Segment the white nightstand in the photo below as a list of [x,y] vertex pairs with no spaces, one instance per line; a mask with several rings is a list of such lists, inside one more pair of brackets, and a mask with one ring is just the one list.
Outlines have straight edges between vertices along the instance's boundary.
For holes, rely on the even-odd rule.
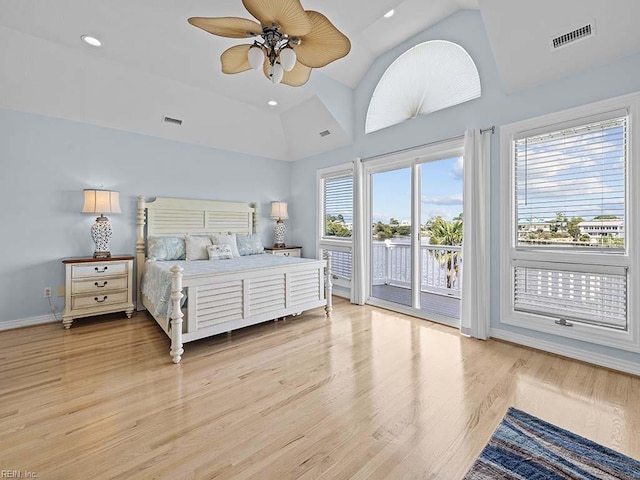
[[134,257],[130,255],[119,255],[104,259],[97,259],[89,257],[66,258],[61,261],[65,266],[65,306],[63,314],[63,324],[66,329],[70,328],[75,318],[125,311],[128,318],[131,318],[134,308],[132,299],[133,283],[133,263]]
[[278,248],[274,247],[265,247],[265,253],[282,256],[293,257],[301,257],[302,247],[294,246],[290,246],[288,247],[282,247]]

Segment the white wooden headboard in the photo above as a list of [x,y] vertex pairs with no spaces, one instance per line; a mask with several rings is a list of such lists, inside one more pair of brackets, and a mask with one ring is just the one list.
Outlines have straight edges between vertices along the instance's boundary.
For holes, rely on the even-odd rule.
[[257,233],[258,225],[257,204],[250,205],[240,202],[233,202],[168,198],[157,197],[154,201],[146,201],[144,196],[138,196],[136,260],[137,272],[138,310],[141,310],[140,292],[141,280],[145,259],[146,240],[148,236],[164,235],[168,236],[177,235],[207,233]]
[[146,232],[147,236],[158,235],[171,235],[195,233],[226,233],[230,232],[247,234],[252,233],[257,229],[257,220],[256,209],[244,203],[170,198],[157,198],[153,201],[148,202],[142,197],[138,197],[138,210],[146,211]]

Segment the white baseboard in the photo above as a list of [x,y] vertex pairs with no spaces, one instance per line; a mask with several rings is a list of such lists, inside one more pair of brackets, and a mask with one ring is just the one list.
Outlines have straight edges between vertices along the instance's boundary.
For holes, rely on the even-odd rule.
[[41,316],[26,318],[0,322],[0,331],[24,327],[57,322],[51,314],[41,315]]
[[490,337],[507,341],[566,357],[575,359],[635,375],[640,376],[640,364],[633,362],[620,359],[606,355],[599,354],[586,350],[537,339],[523,335],[492,328],[489,333]]
[[350,299],[350,290],[345,288],[339,287],[334,286],[332,290],[332,294],[339,297],[347,299]]

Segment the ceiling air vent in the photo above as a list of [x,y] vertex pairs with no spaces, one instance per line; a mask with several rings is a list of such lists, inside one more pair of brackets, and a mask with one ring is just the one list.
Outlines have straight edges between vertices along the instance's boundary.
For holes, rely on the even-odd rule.
[[166,116],[163,118],[163,122],[181,126],[182,124],[182,120]]
[[551,38],[550,43],[552,51],[563,47],[575,42],[595,35],[595,22],[591,22],[588,24],[580,27],[576,29],[556,37]]
[[332,133],[328,130],[323,130],[325,131],[319,132],[319,134],[321,137],[325,137],[331,134]]

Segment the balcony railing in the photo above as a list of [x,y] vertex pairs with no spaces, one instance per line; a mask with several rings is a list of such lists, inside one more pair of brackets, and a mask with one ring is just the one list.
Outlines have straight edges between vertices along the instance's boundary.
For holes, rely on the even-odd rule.
[[[421,288],[422,292],[438,294],[460,299],[463,270],[461,246],[447,246],[421,245],[421,259],[422,269]],[[399,241],[372,242],[372,263],[373,285],[388,285],[409,288],[411,284],[411,252],[410,243]],[[335,279],[341,279],[349,281],[351,278],[352,260],[351,252],[331,249],[332,272]]]
[[[445,295],[456,298],[461,298],[461,290],[463,270],[463,264],[460,246],[421,245],[421,291]],[[389,285],[409,288],[411,284],[411,244],[400,241],[391,241],[381,242],[373,241],[372,246],[372,263],[373,285]]]

